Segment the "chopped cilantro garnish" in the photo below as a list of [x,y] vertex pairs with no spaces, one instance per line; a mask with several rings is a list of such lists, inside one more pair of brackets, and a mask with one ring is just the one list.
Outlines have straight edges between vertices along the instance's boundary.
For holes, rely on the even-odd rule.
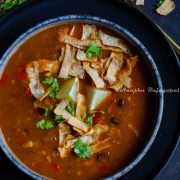
[[45,110],[44,115],[44,116],[48,116],[49,112],[49,109],[48,108],[44,108],[44,112]]
[[51,121],[42,119],[43,120],[41,120],[36,123],[36,127],[42,129],[49,129],[54,128],[54,125]]
[[101,53],[101,49],[98,47],[97,46],[96,41],[94,41],[91,46],[87,49],[85,53],[86,53],[86,57],[89,58],[96,57],[94,56],[99,57]]
[[75,115],[75,109],[74,105],[70,104],[68,104],[65,109],[66,109],[66,111],[73,115]]
[[59,115],[55,114],[54,119],[55,121],[60,122],[62,119],[62,115]]
[[52,105],[51,106],[50,104],[49,109],[51,112],[54,108],[54,106]]
[[51,85],[50,86],[48,90],[49,91],[49,95],[51,98],[55,98],[55,94],[57,90],[58,92],[59,88],[59,84],[56,78],[50,77],[48,77],[44,79],[43,82],[45,84]]
[[157,2],[157,7],[160,7],[163,3],[165,0],[159,0],[158,4]]
[[93,122],[93,116],[91,114],[89,117],[88,115],[85,119],[85,123],[92,126]]
[[5,0],[1,2],[0,0],[0,16],[5,14],[15,7],[26,1],[27,0]]
[[51,85],[54,81],[54,78],[52,77],[46,77],[43,81],[44,85],[45,84]]
[[73,150],[78,157],[82,159],[83,159],[87,158],[91,156],[91,149],[89,145],[84,143],[80,138],[74,143],[74,145]]

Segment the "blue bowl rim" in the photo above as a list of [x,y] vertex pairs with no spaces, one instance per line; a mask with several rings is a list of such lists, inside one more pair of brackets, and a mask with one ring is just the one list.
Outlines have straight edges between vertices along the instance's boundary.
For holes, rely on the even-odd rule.
[[[55,26],[59,24],[64,24],[70,22],[79,22],[77,21],[85,22],[89,22],[97,24],[108,27],[113,30],[122,34],[129,38],[141,51],[146,58],[145,60],[148,62],[153,73],[153,77],[156,85],[160,90],[163,89],[161,78],[156,65],[153,59],[148,51],[145,47],[134,35],[124,28],[117,24],[111,21],[96,16],[77,14],[70,15],[60,16],[39,23],[25,32],[16,39],[9,48],[5,52],[0,60],[0,73],[2,73],[5,66],[8,60],[17,49],[21,45],[28,39],[39,32],[50,27]],[[148,141],[143,149],[136,158],[123,169],[116,173],[112,175],[104,178],[109,180],[119,178],[135,167],[147,153],[154,141],[159,129],[161,122],[163,112],[164,98],[163,92],[159,91],[157,94],[158,98],[158,112],[156,116],[156,121],[154,129]],[[11,151],[4,139],[3,133],[0,128],[0,146],[8,158],[22,171],[31,177],[38,180],[43,180],[47,178],[41,175],[40,175],[24,165]]]

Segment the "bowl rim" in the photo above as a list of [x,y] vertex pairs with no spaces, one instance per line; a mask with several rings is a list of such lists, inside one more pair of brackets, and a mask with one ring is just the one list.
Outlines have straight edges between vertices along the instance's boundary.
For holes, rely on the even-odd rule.
[[[60,16],[46,20],[40,23],[29,29],[17,38],[5,52],[0,60],[0,77],[9,59],[20,46],[27,40],[38,33],[46,29],[62,24],[66,24],[70,22],[88,22],[101,25],[102,26],[106,26],[107,28],[117,32],[125,37],[130,39],[132,44],[137,46],[136,49],[141,50],[141,54],[143,54],[148,64],[151,71],[154,83],[158,89],[163,89],[161,78],[159,72],[155,63],[152,57],[148,51],[142,43],[130,32],[121,26],[113,22],[106,19],[95,16],[88,15],[82,14],[72,14],[70,15]],[[158,108],[155,119],[154,129],[149,136],[150,136],[142,149],[136,157],[124,168],[113,174],[109,176],[105,177],[105,179],[114,179],[122,177],[125,174],[135,167],[147,153],[154,141],[159,129],[161,122],[163,111],[164,99],[164,95],[162,91],[158,91],[157,96],[158,101],[157,104]],[[22,171],[31,177],[40,180],[48,178],[34,171],[25,165],[15,156],[8,146],[2,132],[0,128],[0,146],[3,151],[10,160]]]

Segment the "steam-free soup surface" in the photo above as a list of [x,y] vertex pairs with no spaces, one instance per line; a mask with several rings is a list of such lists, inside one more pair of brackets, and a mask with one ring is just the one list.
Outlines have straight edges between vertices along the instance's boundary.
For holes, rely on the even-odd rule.
[[[5,137],[7,143],[12,151],[18,158],[18,159],[28,167],[41,175],[55,179],[95,179],[102,178],[115,172],[126,166],[139,152],[143,147],[150,128],[151,121],[148,117],[150,103],[148,95],[144,92],[139,93],[125,92],[117,92],[113,89],[108,88],[109,85],[107,80],[103,79],[107,86],[99,89],[110,91],[112,93],[98,105],[95,109],[90,111],[87,105],[86,110],[91,112],[90,119],[93,121],[89,123],[84,119],[81,121],[89,128],[87,132],[97,124],[108,126],[108,131],[104,133],[98,141],[102,141],[107,138],[111,138],[112,144],[107,148],[101,150],[91,155],[87,155],[83,158],[78,155],[74,150],[74,144],[71,148],[66,157],[62,158],[57,148],[64,147],[59,145],[59,123],[67,124],[71,129],[71,135],[75,138],[81,138],[81,136],[62,116],[60,121],[54,120],[54,109],[63,99],[52,98],[48,95],[41,101],[34,97],[29,86],[30,81],[25,70],[29,64],[40,59],[46,59],[54,61],[59,59],[62,49],[65,45],[58,40],[59,32],[64,32],[68,34],[72,30],[73,24],[68,24],[55,27],[45,30],[27,40],[15,53],[10,59],[6,66],[0,81],[0,126]],[[146,89],[148,82],[143,63],[143,59],[139,56],[138,60],[129,77],[131,78],[132,84],[129,89]],[[87,98],[85,89],[90,86],[95,89],[98,89],[89,74],[85,72],[85,78],[78,78],[79,84],[79,88],[78,92]],[[42,81],[49,76],[58,80],[59,87],[56,93],[62,88],[64,83],[74,78],[73,76],[69,76],[66,80],[58,77],[59,72],[54,74],[48,74],[48,72],[42,72],[39,76],[41,84],[44,85],[45,90],[49,89],[50,84],[43,84]],[[109,57],[112,50],[103,50],[100,46],[101,55],[91,53],[90,55],[97,59]],[[80,39],[82,32],[82,24],[75,24],[75,30],[72,36]],[[50,121],[53,127],[45,128],[38,126],[37,122],[42,120]],[[96,31],[101,30],[110,35],[119,36],[101,27],[96,27]],[[87,145],[89,149],[98,142]],[[120,52],[125,57],[129,58],[131,55],[126,56],[124,52]],[[73,107],[76,112],[77,101]],[[87,54],[87,49],[82,50]],[[42,109],[40,105],[47,107]],[[86,134],[85,129],[82,133]],[[72,112],[68,112],[75,116]]]

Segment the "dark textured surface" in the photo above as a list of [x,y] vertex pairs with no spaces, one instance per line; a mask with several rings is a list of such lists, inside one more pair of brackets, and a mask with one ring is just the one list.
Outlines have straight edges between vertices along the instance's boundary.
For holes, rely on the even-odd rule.
[[180,23],[180,1],[178,0],[172,0],[175,2],[176,6],[175,10],[171,12],[171,13],[166,16],[162,16],[158,14],[155,12],[156,6],[156,2],[160,1],[158,0],[145,0],[145,5],[141,7],[144,9],[144,10],[154,21],[155,22],[170,36],[179,44],[180,44],[180,29],[179,31]]
[[[154,7],[156,3],[156,1],[150,0],[145,0],[145,6],[143,7],[148,14],[170,35],[179,42],[180,40],[180,34],[178,27],[180,27],[180,22],[178,22],[179,16],[179,12],[178,8],[173,12],[169,15],[165,17],[161,17],[154,12]],[[178,147],[174,155],[170,161],[168,165],[156,179],[160,180],[163,179],[167,180],[172,179],[180,179],[180,164],[177,159],[180,159],[180,147]],[[15,179],[24,179],[28,177],[26,176],[25,176],[16,169],[14,167],[7,159],[5,156],[1,156],[0,161],[0,179],[10,179],[7,177],[11,177],[12,180],[15,174]],[[165,145],[166,141],[158,141],[162,146],[162,152]],[[175,0],[176,4],[178,7],[178,2],[180,5],[180,2],[177,1],[179,0]],[[160,156],[161,158],[161,153],[157,155],[157,160]],[[165,130],[162,134],[168,133],[168,128],[166,132]],[[13,176],[7,176],[7,172],[12,175]],[[15,35],[13,31],[9,38],[11,38],[11,35]],[[147,172],[141,171],[142,174],[145,174]],[[91,12],[95,14],[97,13],[91,11]],[[147,29],[144,27],[142,27],[142,29]],[[148,42],[147,41],[147,46],[149,46]],[[90,9],[89,11],[88,9],[88,13],[90,13]],[[136,31],[132,33],[136,34]],[[2,162],[8,162],[6,163],[1,164],[3,163]],[[154,166],[154,163],[150,165]],[[171,66],[170,64],[170,68],[172,68]],[[131,29],[133,26],[132,24]],[[150,162],[148,163],[151,163],[151,159]],[[118,13],[121,14],[121,13],[122,12]],[[1,45],[1,40],[0,43]]]
[[[147,14],[167,33],[175,40],[178,45],[180,44],[180,29],[179,31],[180,25],[180,1],[178,0],[174,0],[176,6],[175,10],[168,15],[164,17],[159,15],[155,12],[156,4],[157,1],[158,3],[158,0],[145,0],[145,5],[143,6],[142,7]],[[174,154],[167,165],[163,170],[155,179],[156,180],[179,180],[180,178],[180,144],[179,144]]]

